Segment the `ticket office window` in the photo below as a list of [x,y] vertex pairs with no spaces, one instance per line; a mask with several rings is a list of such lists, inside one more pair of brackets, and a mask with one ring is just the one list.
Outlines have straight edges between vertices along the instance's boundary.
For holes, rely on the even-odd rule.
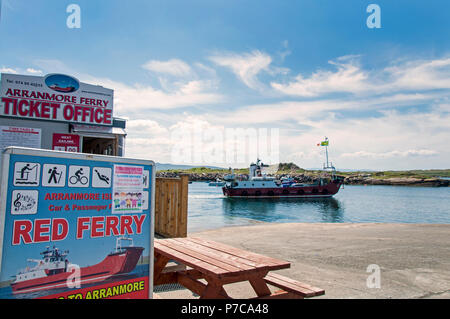
[[112,139],[106,138],[86,137],[84,135],[82,145],[82,153],[92,154],[107,155],[114,156],[118,156],[118,151],[117,142],[115,138],[110,138]]

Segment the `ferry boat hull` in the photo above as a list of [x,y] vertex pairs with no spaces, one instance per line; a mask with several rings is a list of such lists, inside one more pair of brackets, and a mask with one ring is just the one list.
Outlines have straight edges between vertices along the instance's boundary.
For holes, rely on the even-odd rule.
[[243,187],[236,188],[232,187],[222,187],[223,193],[226,197],[249,198],[327,198],[331,197],[337,193],[342,185],[342,181],[340,179],[336,179],[325,185],[290,186],[286,187],[263,187],[265,188],[251,187],[247,188]]
[[[115,252],[110,254],[101,262],[95,265],[81,268],[80,271],[80,284],[94,283],[103,281],[115,275],[127,273],[131,272],[136,266],[142,253],[145,248],[139,247],[126,247],[120,252]],[[71,281],[70,276],[74,274],[74,271],[70,272],[62,270],[57,273],[47,273],[47,276],[39,278],[22,281],[11,284],[13,294],[30,293],[42,290],[47,290],[67,287],[67,283]]]

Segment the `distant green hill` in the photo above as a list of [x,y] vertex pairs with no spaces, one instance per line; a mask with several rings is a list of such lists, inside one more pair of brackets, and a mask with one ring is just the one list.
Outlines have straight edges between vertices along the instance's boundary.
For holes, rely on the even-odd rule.
[[[366,175],[377,179],[400,178],[415,178],[419,179],[436,178],[450,178],[450,169],[411,170],[397,171],[392,170],[384,171],[362,170],[355,170],[348,169],[339,171],[336,173],[346,177],[350,176],[361,175]],[[186,168],[178,167],[167,169],[161,169],[160,172],[182,173],[187,174],[228,174],[229,170],[224,168],[207,166],[199,167],[195,167],[187,166]],[[318,169],[307,169],[301,168],[294,163],[280,163],[276,174],[280,175],[283,174],[303,174],[313,176],[321,174],[322,170]],[[235,174],[249,174],[249,169],[247,168],[234,169]]]

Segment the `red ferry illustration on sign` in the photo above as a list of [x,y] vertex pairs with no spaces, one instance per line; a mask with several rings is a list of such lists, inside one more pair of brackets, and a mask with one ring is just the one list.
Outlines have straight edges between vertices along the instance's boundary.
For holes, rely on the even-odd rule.
[[[68,287],[69,277],[74,274],[75,269],[66,257],[70,251],[61,251],[57,248],[50,249],[48,245],[46,250],[41,253],[43,259],[28,259],[29,262],[36,262],[35,266],[31,268],[27,268],[18,272],[15,279],[11,284],[13,294],[29,293],[43,290],[47,290]],[[80,268],[80,284],[94,283],[103,281],[115,275],[128,273],[134,270],[144,249],[143,247],[134,247],[132,239],[127,237],[118,237],[116,240],[116,247],[114,251],[107,255],[105,259],[96,265]],[[127,241],[131,244],[128,246],[122,246],[122,241]]]
[[60,87],[56,84],[55,84],[50,86],[48,86],[52,89],[59,92],[63,92],[68,93],[72,92],[76,90],[75,87],[71,86],[67,87]]

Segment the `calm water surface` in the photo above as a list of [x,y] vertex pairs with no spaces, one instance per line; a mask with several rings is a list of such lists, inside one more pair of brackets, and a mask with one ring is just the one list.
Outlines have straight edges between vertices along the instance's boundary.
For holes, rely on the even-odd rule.
[[251,199],[225,198],[220,187],[213,187],[203,182],[195,182],[189,185],[189,209],[188,232],[192,232],[219,228],[229,226],[249,225],[261,222],[288,222],[335,223],[350,222],[359,223],[370,222],[393,223],[450,223],[450,188],[378,186],[347,186],[331,199]]

